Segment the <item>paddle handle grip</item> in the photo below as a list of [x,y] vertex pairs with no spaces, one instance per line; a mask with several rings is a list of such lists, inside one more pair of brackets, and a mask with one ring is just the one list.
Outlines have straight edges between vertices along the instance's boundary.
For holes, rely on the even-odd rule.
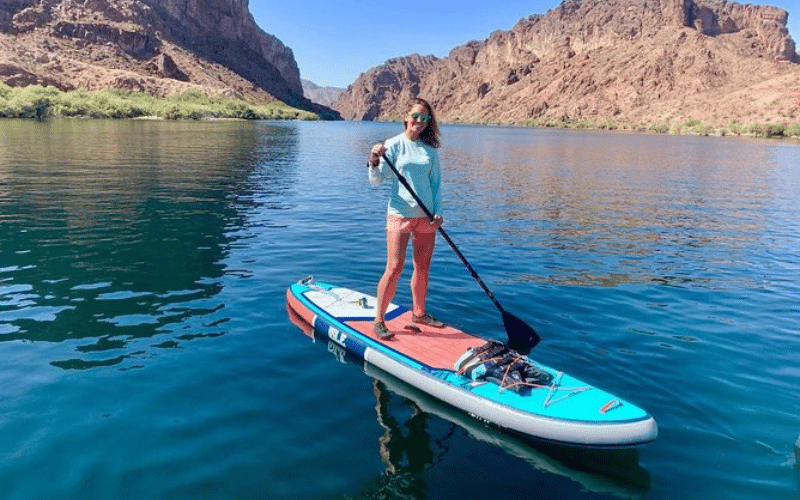
[[[480,277],[476,271],[449,236],[442,226],[439,226],[438,230],[446,241],[487,295],[500,312],[504,314],[505,310],[488,287]],[[398,170],[391,160],[383,153],[382,158],[389,166],[405,189],[409,192],[431,221],[434,221],[434,215],[428,208],[413,189],[407,180]]]

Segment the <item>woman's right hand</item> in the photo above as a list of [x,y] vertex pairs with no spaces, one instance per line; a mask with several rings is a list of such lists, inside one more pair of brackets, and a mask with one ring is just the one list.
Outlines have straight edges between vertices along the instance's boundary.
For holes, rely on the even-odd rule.
[[374,167],[377,166],[381,156],[385,153],[386,149],[382,143],[378,143],[373,145],[370,152],[369,164]]

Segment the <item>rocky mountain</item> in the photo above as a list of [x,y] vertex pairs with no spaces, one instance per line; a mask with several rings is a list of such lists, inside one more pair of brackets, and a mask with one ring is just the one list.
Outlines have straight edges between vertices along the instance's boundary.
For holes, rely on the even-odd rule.
[[302,86],[304,95],[313,102],[330,107],[341,95],[346,89],[342,88],[326,86],[321,86],[308,80],[301,79]]
[[298,68],[291,50],[275,37],[266,33],[258,27],[249,11],[249,0],[0,0],[0,79],[11,85],[41,84],[54,86],[67,90],[80,87],[89,89],[120,88],[163,95],[190,89],[268,101],[277,99],[304,109],[331,114],[331,110],[314,104],[304,96]]
[[622,123],[663,123],[694,120],[734,123],[780,120],[800,120],[800,57],[786,28],[788,13],[780,8],[745,5],[723,0],[566,0],[557,9],[519,21],[510,31],[496,31],[487,40],[470,42],[452,50],[446,58],[414,55],[391,60],[362,74],[333,105],[346,120],[397,119],[405,110],[409,99],[418,95],[429,100],[444,121],[557,124],[567,121],[604,121]]

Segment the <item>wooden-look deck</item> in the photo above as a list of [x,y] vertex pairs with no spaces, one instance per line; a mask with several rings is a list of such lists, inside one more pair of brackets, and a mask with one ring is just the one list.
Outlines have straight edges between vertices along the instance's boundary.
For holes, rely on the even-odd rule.
[[[372,319],[365,321],[355,320],[346,322],[349,326],[397,351],[406,355],[434,369],[440,369],[453,370],[455,362],[470,348],[485,344],[485,340],[472,336],[452,327],[436,328],[412,322],[410,310],[400,315],[386,321],[387,328],[395,334],[393,338],[386,340],[379,340],[373,331],[373,323]],[[420,332],[406,327],[409,325],[419,328]]]

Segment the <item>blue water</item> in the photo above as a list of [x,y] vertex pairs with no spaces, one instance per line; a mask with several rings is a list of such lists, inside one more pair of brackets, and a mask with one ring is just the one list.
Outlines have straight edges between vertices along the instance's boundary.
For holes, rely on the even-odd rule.
[[[650,498],[795,499],[800,490],[795,444],[800,436],[800,312],[800,145],[729,138],[656,136],[490,127],[443,126],[443,156],[446,229],[505,307],[534,326],[543,337],[534,357],[640,405],[654,415],[661,431],[657,442],[632,452],[598,452],[548,446],[500,433],[381,374],[331,355],[323,342],[314,343],[290,322],[285,305],[286,286],[306,275],[372,292],[384,264],[383,220],[387,190],[368,188],[364,165],[369,144],[399,132],[398,124],[102,121],[0,121],[0,499],[347,498]],[[505,337],[498,312],[443,241],[438,243],[433,266],[428,310],[460,328],[492,338]],[[396,302],[411,303],[407,285],[400,285]]]

